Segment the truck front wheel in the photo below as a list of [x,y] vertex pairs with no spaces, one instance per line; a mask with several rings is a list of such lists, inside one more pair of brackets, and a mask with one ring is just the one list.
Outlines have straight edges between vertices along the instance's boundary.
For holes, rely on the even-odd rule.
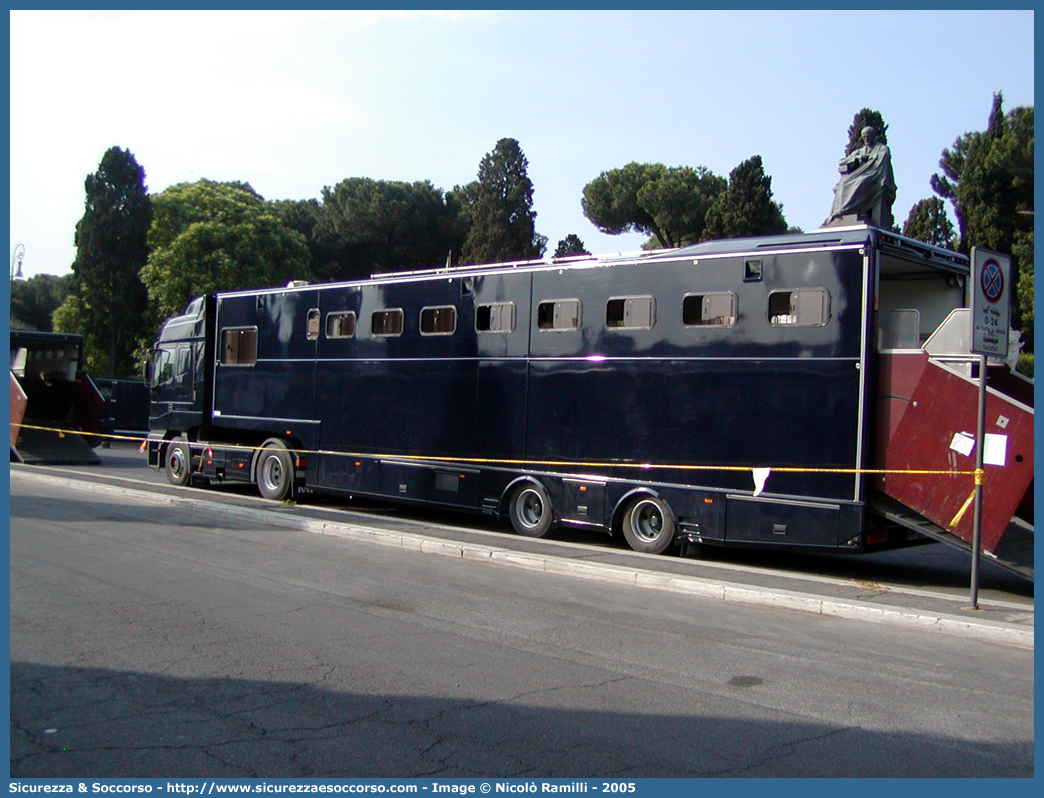
[[172,484],[178,486],[184,486],[188,484],[191,478],[191,454],[188,442],[180,438],[171,441],[167,446],[165,457],[165,471],[168,481]]

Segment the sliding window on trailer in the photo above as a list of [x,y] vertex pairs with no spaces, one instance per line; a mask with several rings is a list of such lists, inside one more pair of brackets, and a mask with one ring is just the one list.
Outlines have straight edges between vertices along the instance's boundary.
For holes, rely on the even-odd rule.
[[965,307],[966,276],[929,262],[904,258],[888,253],[882,253],[878,278],[876,346],[878,350],[919,349],[953,309]]

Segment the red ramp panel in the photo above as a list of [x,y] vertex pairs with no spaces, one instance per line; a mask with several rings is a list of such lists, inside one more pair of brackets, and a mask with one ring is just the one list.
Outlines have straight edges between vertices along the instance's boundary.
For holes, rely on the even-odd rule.
[[12,459],[15,459],[15,449],[27,405],[27,398],[14,373],[10,372],[10,442],[12,449]]
[[[921,473],[917,472],[974,472],[979,382],[921,352],[893,353],[881,360],[883,392],[879,406],[890,409],[879,431],[887,442],[878,453],[878,467],[893,473],[877,476],[878,487],[886,494],[967,543],[972,543],[974,478],[966,473]],[[1033,408],[991,388],[987,396],[981,544],[984,550],[993,554],[1025,498],[1031,491],[1034,467]]]

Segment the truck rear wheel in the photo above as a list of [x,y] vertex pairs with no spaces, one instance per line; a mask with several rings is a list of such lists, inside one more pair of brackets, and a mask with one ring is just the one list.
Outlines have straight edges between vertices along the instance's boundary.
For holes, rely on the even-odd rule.
[[191,478],[191,453],[189,445],[182,437],[171,441],[167,446],[164,462],[164,469],[168,480],[172,485],[183,486],[188,484]]
[[519,535],[538,538],[543,537],[550,530],[553,520],[552,503],[545,489],[537,482],[525,482],[513,489],[508,507],[508,515],[513,528]]
[[280,444],[270,444],[261,451],[256,468],[256,480],[259,491],[264,498],[278,501],[282,501],[292,498],[294,481],[294,465],[290,452]]
[[646,553],[659,554],[670,548],[674,542],[675,524],[673,515],[665,502],[656,496],[643,495],[635,498],[629,505],[623,516],[622,529],[624,537],[631,548],[636,551]]

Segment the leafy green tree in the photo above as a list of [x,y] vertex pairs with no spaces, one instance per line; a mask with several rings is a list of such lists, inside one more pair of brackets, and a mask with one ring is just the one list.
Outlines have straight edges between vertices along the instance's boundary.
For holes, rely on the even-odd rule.
[[755,155],[739,164],[730,174],[727,188],[716,199],[707,213],[704,239],[725,238],[781,234],[787,232],[787,227],[780,204],[772,200],[771,179],[764,171],[760,155]]
[[1024,345],[1032,352],[1033,306],[1033,241],[1034,179],[1033,143],[1034,112],[1032,107],[1018,107],[1004,114],[1002,93],[994,96],[986,131],[967,133],[955,140],[952,149],[944,149],[940,162],[942,173],[932,176],[932,187],[938,195],[953,202],[960,230],[960,251],[967,253],[973,245],[1012,254],[1016,285],[1013,307],[1013,325],[1022,331]]
[[553,256],[555,258],[562,258],[588,255],[592,254],[586,248],[581,239],[576,234],[569,234],[559,241]]
[[603,233],[615,235],[631,232],[637,232],[657,237],[662,242],[656,222],[651,213],[638,202],[638,193],[643,187],[657,178],[667,168],[660,164],[642,164],[633,161],[621,168],[604,171],[584,187],[581,203],[584,215]]
[[629,232],[638,232],[651,236],[659,247],[676,247],[699,241],[705,229],[707,212],[715,198],[726,188],[726,180],[703,167],[667,167],[660,163],[644,164],[633,162],[621,168],[603,172],[583,188],[582,208],[585,215],[601,232],[614,235]]
[[938,196],[921,200],[912,207],[902,229],[903,235],[943,248],[955,249],[957,245],[957,235],[947,214],[944,202]]
[[141,275],[158,318],[180,313],[188,302],[195,297],[212,291],[277,286],[295,279],[306,279],[310,272],[310,259],[305,236],[288,227],[273,204],[267,202],[247,184],[201,180],[195,183],[174,185],[154,197],[154,219],[149,234],[151,253]]
[[955,141],[952,149],[944,149],[940,163],[943,174],[932,176],[932,186],[938,195],[953,201],[960,228],[961,248],[965,251],[974,245],[996,248],[1002,246],[1010,248],[1015,232],[1032,229],[1032,217],[1020,219],[1020,212],[1033,211],[1033,108],[1017,108],[1005,115],[1002,108],[1003,96],[999,92],[994,98],[986,131],[966,133]]
[[[1016,231],[1011,253],[1015,262],[1018,266],[1018,274],[1015,295],[1015,305],[1020,309],[1022,337],[1025,351],[1031,353],[1035,350],[1033,345],[1034,327],[1034,231]],[[1032,378],[1032,354],[1030,370],[1020,369]]]
[[35,330],[48,332],[53,330],[52,315],[64,301],[69,293],[72,275],[68,274],[63,276],[37,275],[23,281],[12,281],[10,285],[10,308],[12,320],[16,319],[26,324]]
[[76,320],[78,333],[85,338],[88,369],[100,374],[123,376],[136,373],[134,355],[139,339],[146,331],[147,293],[138,275],[148,256],[147,236],[152,217],[152,208],[145,184],[145,172],[129,151],[113,146],[104,155],[96,172],[87,176],[85,183],[86,198],[84,215],[77,224],[74,239],[77,249],[68,301],[75,297],[77,313],[65,315],[66,321]]
[[[53,331],[81,335],[85,325],[85,314],[81,301],[77,295],[69,292],[61,304],[53,311],[51,320]],[[104,364],[107,359],[107,347],[99,347],[96,339],[91,337],[84,337],[82,352],[83,361],[88,372],[98,373],[98,368],[92,368],[92,364]],[[133,360],[137,363],[142,362],[143,347],[139,343],[139,347],[133,355]],[[137,376],[137,372],[124,374],[120,376]]]
[[665,168],[662,174],[639,190],[637,198],[639,203],[651,213],[660,232],[656,237],[662,246],[674,247],[694,243],[699,240],[706,228],[708,212],[726,188],[726,181],[702,166],[694,167],[681,166],[672,168]]
[[365,178],[349,178],[332,187],[324,187],[321,205],[315,209],[315,222],[310,239],[316,278],[323,280],[364,278],[373,273],[438,267],[444,264],[450,252],[460,252],[464,242],[464,229],[460,222],[461,213],[458,201],[426,181],[412,183],[381,181]]
[[543,256],[547,239],[535,232],[535,212],[532,208],[533,186],[528,176],[528,162],[517,140],[503,137],[491,152],[486,154],[480,163],[477,182],[460,191],[459,196],[467,202],[466,212],[471,222],[461,254],[461,262],[471,264],[533,259]]
[[311,280],[322,281],[333,278],[324,278],[321,264],[327,260],[320,242],[316,239],[316,229],[319,223],[320,203],[315,199],[304,200],[276,200],[269,203],[287,228],[300,234],[305,238],[311,255],[311,265],[309,276]]

